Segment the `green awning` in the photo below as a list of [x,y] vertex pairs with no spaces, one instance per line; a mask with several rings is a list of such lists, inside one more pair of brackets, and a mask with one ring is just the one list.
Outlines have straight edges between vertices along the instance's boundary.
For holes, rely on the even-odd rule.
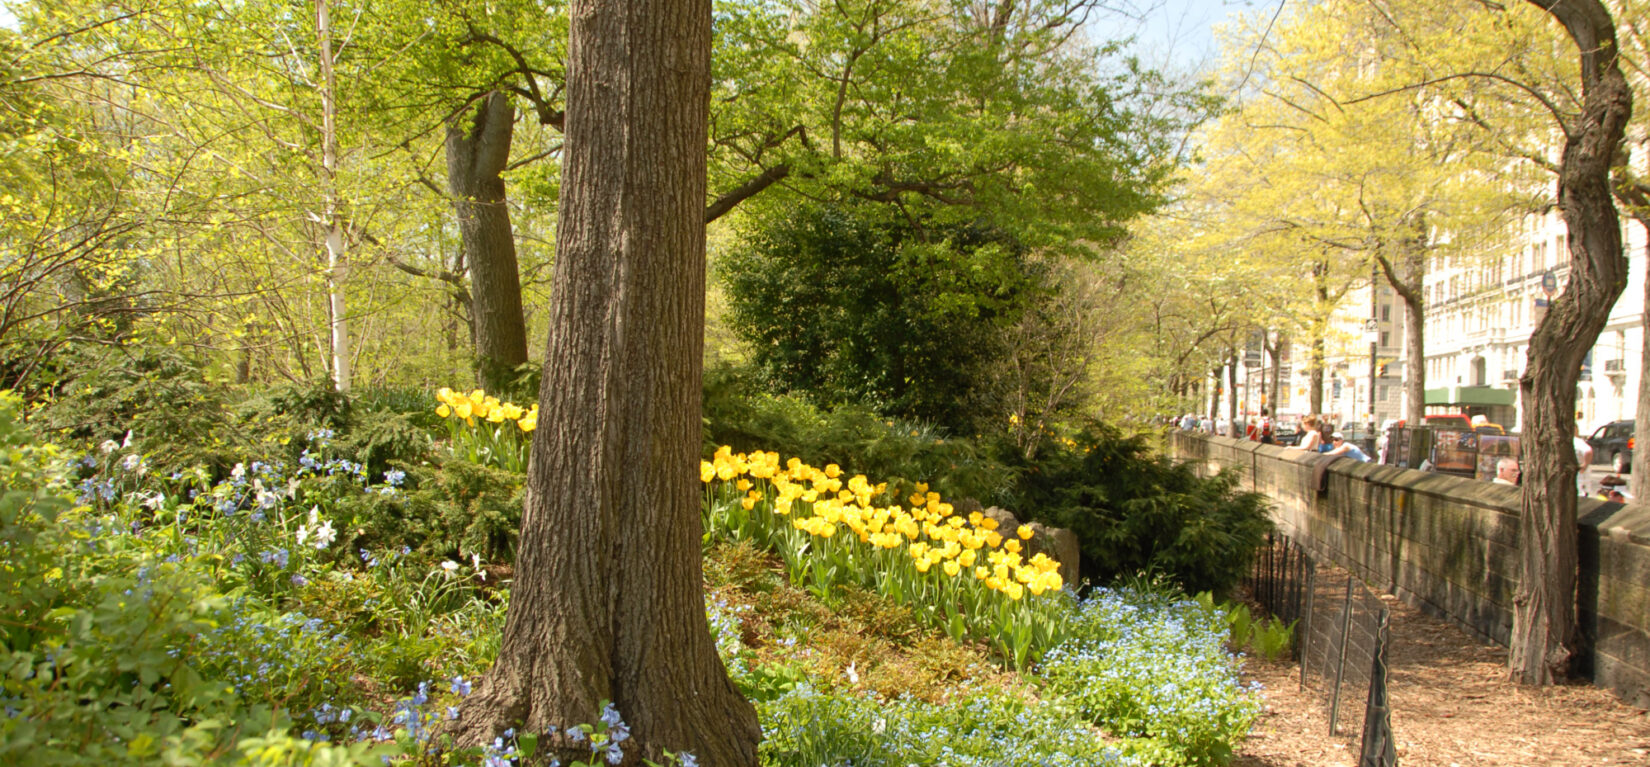
[[1512,406],[1517,402],[1517,390],[1480,386],[1458,386],[1433,389],[1426,389],[1425,394],[1425,406]]

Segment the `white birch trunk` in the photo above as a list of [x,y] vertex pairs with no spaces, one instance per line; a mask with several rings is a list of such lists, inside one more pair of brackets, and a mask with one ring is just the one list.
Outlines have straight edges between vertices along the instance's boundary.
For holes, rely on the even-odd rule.
[[349,390],[351,377],[345,301],[343,290],[346,274],[346,250],[341,223],[338,217],[339,202],[336,182],[338,147],[336,128],[335,81],[332,56],[329,0],[317,0],[316,28],[319,46],[323,127],[323,225],[326,229],[327,271],[332,368],[332,375],[336,389],[341,392]]

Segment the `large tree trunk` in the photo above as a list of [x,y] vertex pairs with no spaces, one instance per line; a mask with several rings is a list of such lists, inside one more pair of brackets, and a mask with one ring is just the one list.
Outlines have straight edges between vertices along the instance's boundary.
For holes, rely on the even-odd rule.
[[1573,446],[1576,384],[1585,353],[1592,348],[1625,284],[1627,264],[1622,251],[1621,234],[1609,178],[1631,113],[1632,93],[1618,63],[1614,24],[1606,8],[1596,0],[1529,0],[1560,20],[1580,50],[1584,108],[1574,123],[1567,126],[1559,180],[1559,205],[1570,235],[1571,269],[1567,286],[1550,307],[1531,338],[1527,369],[1520,382],[1525,414],[1525,456],[1520,547],[1521,579],[1515,598],[1510,667],[1512,678],[1527,684],[1550,684],[1569,676],[1578,647],[1575,617],[1577,577],[1576,458]]
[[470,266],[471,322],[478,379],[489,390],[500,390],[514,379],[515,369],[527,361],[526,336],[517,258],[502,174],[508,163],[512,139],[515,110],[505,92],[493,91],[477,106],[470,121],[456,119],[448,126],[445,140],[449,188],[454,198],[462,246]]
[[[593,720],[603,699],[612,700],[633,728],[624,764],[664,760],[664,750],[689,751],[706,765],[754,766],[760,733],[753,708],[739,696],[716,653],[704,615],[697,480],[704,307],[704,205],[711,13],[709,0],[574,0],[568,70],[567,153],[550,311],[550,332],[512,597],[498,660],[459,714],[460,743],[480,743],[509,726],[535,731]],[[564,764],[579,755],[577,745],[552,742]]]

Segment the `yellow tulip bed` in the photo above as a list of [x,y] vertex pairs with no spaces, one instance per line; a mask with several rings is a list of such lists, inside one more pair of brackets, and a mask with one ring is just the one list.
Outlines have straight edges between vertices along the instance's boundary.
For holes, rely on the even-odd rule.
[[436,412],[446,422],[453,454],[472,462],[520,472],[525,471],[532,434],[536,427],[539,409],[536,403],[529,408],[503,401],[478,389],[465,394],[443,386],[436,394],[437,403]]
[[1000,532],[996,520],[975,511],[963,516],[923,483],[914,484],[911,495],[898,498],[886,483],[873,484],[863,475],[846,477],[835,463],[818,469],[794,457],[782,463],[778,452],[735,453],[725,445],[699,467],[705,488],[704,519],[707,538],[748,539],[777,552],[785,561],[791,580],[829,601],[832,587],[854,583],[907,605],[958,639],[969,637],[993,643],[1012,667],[1021,669],[1057,644],[1064,636],[1072,601],[1059,573],[1059,563],[1041,552],[1028,556],[1024,544],[1033,536],[1029,527]]

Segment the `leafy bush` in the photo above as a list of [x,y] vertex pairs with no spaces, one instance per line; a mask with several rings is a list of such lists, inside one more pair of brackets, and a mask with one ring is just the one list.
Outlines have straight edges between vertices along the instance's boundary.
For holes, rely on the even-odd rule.
[[1165,605],[1163,600],[1137,597],[1135,592],[1101,590],[1078,605],[1072,631],[1075,637],[1049,653],[1041,670],[1049,692],[1073,703],[1083,718],[1116,736],[1132,738],[1132,750],[1160,767],[1226,764],[1261,710],[1254,689],[1241,683],[1236,665],[1223,646],[1228,628],[1224,612],[1185,598]]
[[341,500],[341,510],[346,516],[352,536],[345,541],[351,548],[394,549],[408,547],[436,560],[476,555],[488,561],[513,561],[519,531],[523,500],[523,475],[454,458],[436,466],[418,465],[405,468],[405,491],[354,495]]
[[226,467],[243,456],[258,456],[275,446],[259,442],[263,430],[242,428],[246,421],[237,416],[227,388],[207,382],[204,370],[192,359],[169,347],[126,345],[99,350],[75,352],[73,376],[61,385],[60,397],[42,407],[32,421],[66,444],[74,442],[96,444],[105,440],[123,441],[130,432],[133,446],[151,456],[156,467],[165,470],[199,464]]
[[396,466],[414,465],[430,458],[433,445],[428,429],[418,426],[412,416],[394,412],[371,411],[358,414],[351,430],[339,440],[339,452],[353,456],[364,465],[369,476],[381,476]]
[[[1246,573],[1254,552],[1272,529],[1265,496],[1237,491],[1237,475],[1229,471],[1208,479],[1197,476],[1190,467],[1153,454],[1143,436],[1125,436],[1111,427],[1096,425],[1074,438],[1071,445],[1055,444],[1043,452],[1035,465],[1018,461],[1019,476],[1007,504],[1025,518],[1072,530],[1079,538],[1083,554],[1082,569],[1088,579],[1099,582],[1141,571],[1166,574],[1187,591],[1225,593]],[[1016,461],[1014,450],[1003,450],[1006,462]]]
[[1030,299],[1035,284],[1025,248],[1004,233],[981,224],[914,220],[885,206],[848,203],[820,203],[786,210],[782,218],[767,221],[717,265],[730,302],[730,323],[751,349],[752,359],[765,384],[774,391],[802,393],[825,403],[863,403],[886,415],[940,423],[951,429],[969,429],[981,417],[987,368],[994,359],[1000,328],[1016,319]]

